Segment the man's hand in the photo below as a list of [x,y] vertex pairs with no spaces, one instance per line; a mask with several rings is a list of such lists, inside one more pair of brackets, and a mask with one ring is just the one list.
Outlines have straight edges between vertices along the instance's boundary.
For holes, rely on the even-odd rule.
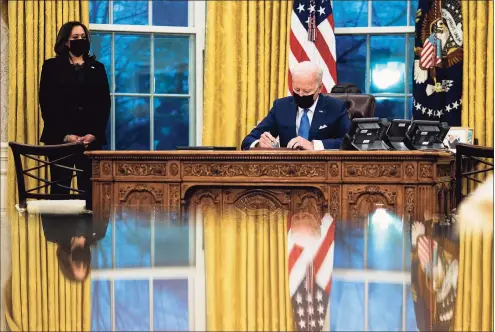
[[286,146],[289,148],[295,149],[310,150],[314,150],[314,146],[313,142],[309,141],[302,137],[298,136],[289,141],[288,145]]
[[87,145],[94,141],[96,138],[95,136],[91,134],[88,134],[84,136],[79,138],[79,142],[81,142],[86,145]]
[[81,138],[82,137],[80,137],[76,135],[67,135],[66,138],[66,142],[73,143],[79,142]]
[[264,132],[261,136],[257,146],[259,147],[266,148],[272,148],[274,143],[277,140],[269,133],[271,132]]

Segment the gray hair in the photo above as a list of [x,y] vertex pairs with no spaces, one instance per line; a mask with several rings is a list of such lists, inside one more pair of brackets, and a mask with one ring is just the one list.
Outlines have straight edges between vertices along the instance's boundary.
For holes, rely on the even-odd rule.
[[296,76],[306,76],[312,74],[317,80],[319,85],[322,81],[323,73],[323,69],[314,63],[309,61],[303,61],[305,62],[296,63],[291,69],[291,73],[293,77]]

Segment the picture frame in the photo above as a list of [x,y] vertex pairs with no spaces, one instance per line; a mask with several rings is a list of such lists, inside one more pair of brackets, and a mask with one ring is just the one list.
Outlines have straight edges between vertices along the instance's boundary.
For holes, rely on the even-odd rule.
[[455,147],[457,143],[473,144],[474,138],[474,132],[473,128],[465,127],[451,127],[446,136],[443,143],[448,149],[454,153],[456,152]]

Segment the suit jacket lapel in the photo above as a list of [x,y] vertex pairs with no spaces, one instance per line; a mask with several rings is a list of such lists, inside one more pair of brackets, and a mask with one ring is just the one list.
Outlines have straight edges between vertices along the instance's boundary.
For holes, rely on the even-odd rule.
[[288,119],[289,123],[289,129],[291,133],[293,133],[294,136],[289,139],[291,139],[295,137],[297,137],[296,124],[296,120],[298,108],[293,99],[290,103]]
[[319,129],[319,127],[322,123],[325,117],[327,101],[325,97],[325,96],[320,94],[313,116],[313,117],[310,128],[310,140],[314,139]]

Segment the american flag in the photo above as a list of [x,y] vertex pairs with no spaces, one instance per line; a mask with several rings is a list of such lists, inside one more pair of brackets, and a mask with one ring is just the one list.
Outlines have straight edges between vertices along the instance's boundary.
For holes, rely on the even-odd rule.
[[[322,93],[330,92],[332,88],[337,82],[336,61],[336,49],[333,14],[330,0],[294,0],[291,21],[290,41],[289,66],[291,68],[297,63],[305,61],[311,61],[320,66],[323,70],[323,84]],[[290,70],[289,71],[289,92],[292,93],[292,80]]]
[[297,330],[306,331],[310,330],[321,331],[323,327],[327,310],[331,287],[334,253],[334,242],[335,224],[332,217],[327,213],[322,220],[320,228],[321,232],[320,239],[314,243],[313,248],[303,248],[295,243],[290,228],[288,236],[288,256],[289,278],[289,288],[293,310],[294,326]]
[[417,245],[417,252],[420,263],[426,273],[429,274],[433,263],[433,251],[436,243],[429,237],[423,235],[418,238]]
[[433,34],[425,40],[423,47],[420,58],[420,64],[421,68],[426,69],[434,67],[441,62],[442,58],[441,49],[441,43],[439,39]]

